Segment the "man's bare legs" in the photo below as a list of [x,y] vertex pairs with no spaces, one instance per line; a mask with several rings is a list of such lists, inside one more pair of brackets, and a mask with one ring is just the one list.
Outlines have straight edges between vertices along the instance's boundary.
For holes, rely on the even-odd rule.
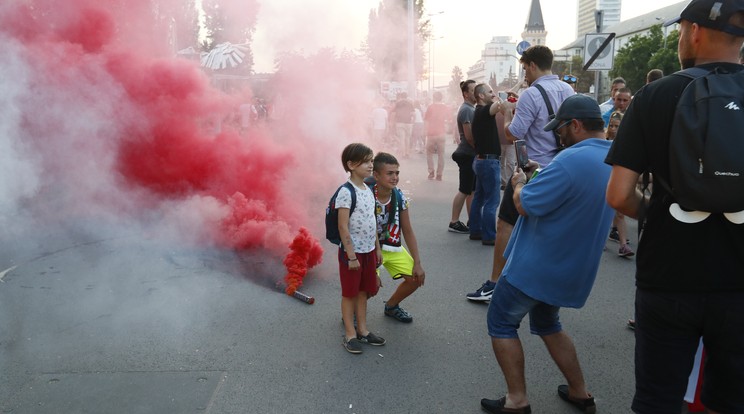
[[464,205],[466,205],[467,209],[468,218],[472,201],[472,194],[468,195],[458,191],[455,196],[453,200],[451,218],[450,223],[454,223],[460,220],[460,216]]
[[524,358],[523,349],[519,338],[492,338],[492,347],[507,384],[507,390],[505,408],[519,408],[529,405],[526,394],[526,386],[524,370]]
[[569,395],[571,399],[581,400],[591,398],[588,394],[574,345],[570,337],[563,331],[549,335],[541,336],[552,358],[568,382]]
[[505,265],[506,261],[503,255],[509,240],[513,231],[514,226],[501,219],[497,219],[497,224],[496,239],[494,249],[492,273],[490,279],[494,283],[498,280]]

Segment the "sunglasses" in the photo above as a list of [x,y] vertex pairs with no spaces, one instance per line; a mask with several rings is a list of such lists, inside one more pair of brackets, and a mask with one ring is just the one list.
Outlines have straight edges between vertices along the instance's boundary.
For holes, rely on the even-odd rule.
[[575,83],[577,82],[577,78],[575,76],[569,75],[564,75],[562,80],[565,82],[570,83]]
[[557,126],[554,130],[556,134],[561,135],[558,131],[564,127],[570,124],[571,124],[572,120],[573,119],[569,120],[568,120]]

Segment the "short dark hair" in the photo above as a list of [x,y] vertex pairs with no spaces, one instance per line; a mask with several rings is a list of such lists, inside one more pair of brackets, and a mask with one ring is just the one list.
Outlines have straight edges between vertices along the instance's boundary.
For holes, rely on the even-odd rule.
[[540,70],[549,70],[552,68],[553,60],[553,54],[550,48],[544,45],[535,45],[526,49],[523,53],[520,59],[520,62],[526,64],[534,63]]
[[624,78],[620,77],[614,78],[611,84],[613,86],[620,83],[624,84],[628,84],[627,83]]
[[353,143],[346,146],[342,152],[341,156],[341,160],[345,171],[351,171],[348,166],[348,162],[357,163],[361,163],[367,161],[372,160],[374,154],[372,149],[363,144],[359,143]]
[[661,79],[664,75],[662,70],[660,69],[651,69],[647,74],[646,79],[646,83],[650,83],[656,80]]
[[582,124],[584,129],[588,131],[600,132],[604,132],[604,120],[600,118],[595,119],[577,119]]
[[478,94],[485,93],[485,89],[489,86],[485,83],[480,83],[476,85],[474,92],[477,98]]
[[373,161],[373,165],[374,171],[379,171],[382,167],[382,166],[387,164],[400,166],[400,165],[397,159],[391,154],[384,152],[378,152],[375,156]]
[[623,88],[619,88],[616,92],[616,94],[619,93],[627,93],[632,96],[632,90],[628,87],[621,87]]
[[471,79],[470,79],[460,82],[460,87],[461,91],[463,94],[467,92],[468,92],[470,83],[471,84],[475,84],[477,82]]

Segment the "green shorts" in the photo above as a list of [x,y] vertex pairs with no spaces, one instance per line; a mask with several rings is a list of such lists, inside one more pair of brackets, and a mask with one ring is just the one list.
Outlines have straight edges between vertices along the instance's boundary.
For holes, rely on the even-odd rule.
[[[414,261],[412,257],[404,247],[402,250],[397,252],[382,250],[383,265],[392,278],[393,279],[398,279],[404,276],[412,276]],[[378,269],[378,275],[379,273],[379,267]]]

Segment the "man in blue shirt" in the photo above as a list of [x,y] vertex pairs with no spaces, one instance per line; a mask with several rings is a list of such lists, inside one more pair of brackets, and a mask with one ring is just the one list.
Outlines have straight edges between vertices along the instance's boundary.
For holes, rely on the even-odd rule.
[[[605,200],[605,191],[611,169],[604,162],[611,143],[604,139],[603,123],[598,105],[594,99],[583,95],[574,95],[564,101],[552,121],[543,128],[547,131],[557,131],[565,148],[527,184],[527,177],[521,169],[511,178],[514,191],[513,200],[520,215],[506,249],[507,262],[494,290],[488,312],[488,329],[495,355],[505,377],[508,390],[506,396],[498,400],[481,399],[481,406],[490,413],[530,413],[524,374],[524,357],[517,330],[523,318],[530,313],[530,332],[541,337],[568,383],[557,388],[560,397],[585,412],[595,412],[595,401],[587,391],[572,339],[562,330],[558,315],[561,307],[580,308],[585,304],[594,282],[605,242],[614,213]],[[529,169],[537,167],[537,163],[531,160]]]

